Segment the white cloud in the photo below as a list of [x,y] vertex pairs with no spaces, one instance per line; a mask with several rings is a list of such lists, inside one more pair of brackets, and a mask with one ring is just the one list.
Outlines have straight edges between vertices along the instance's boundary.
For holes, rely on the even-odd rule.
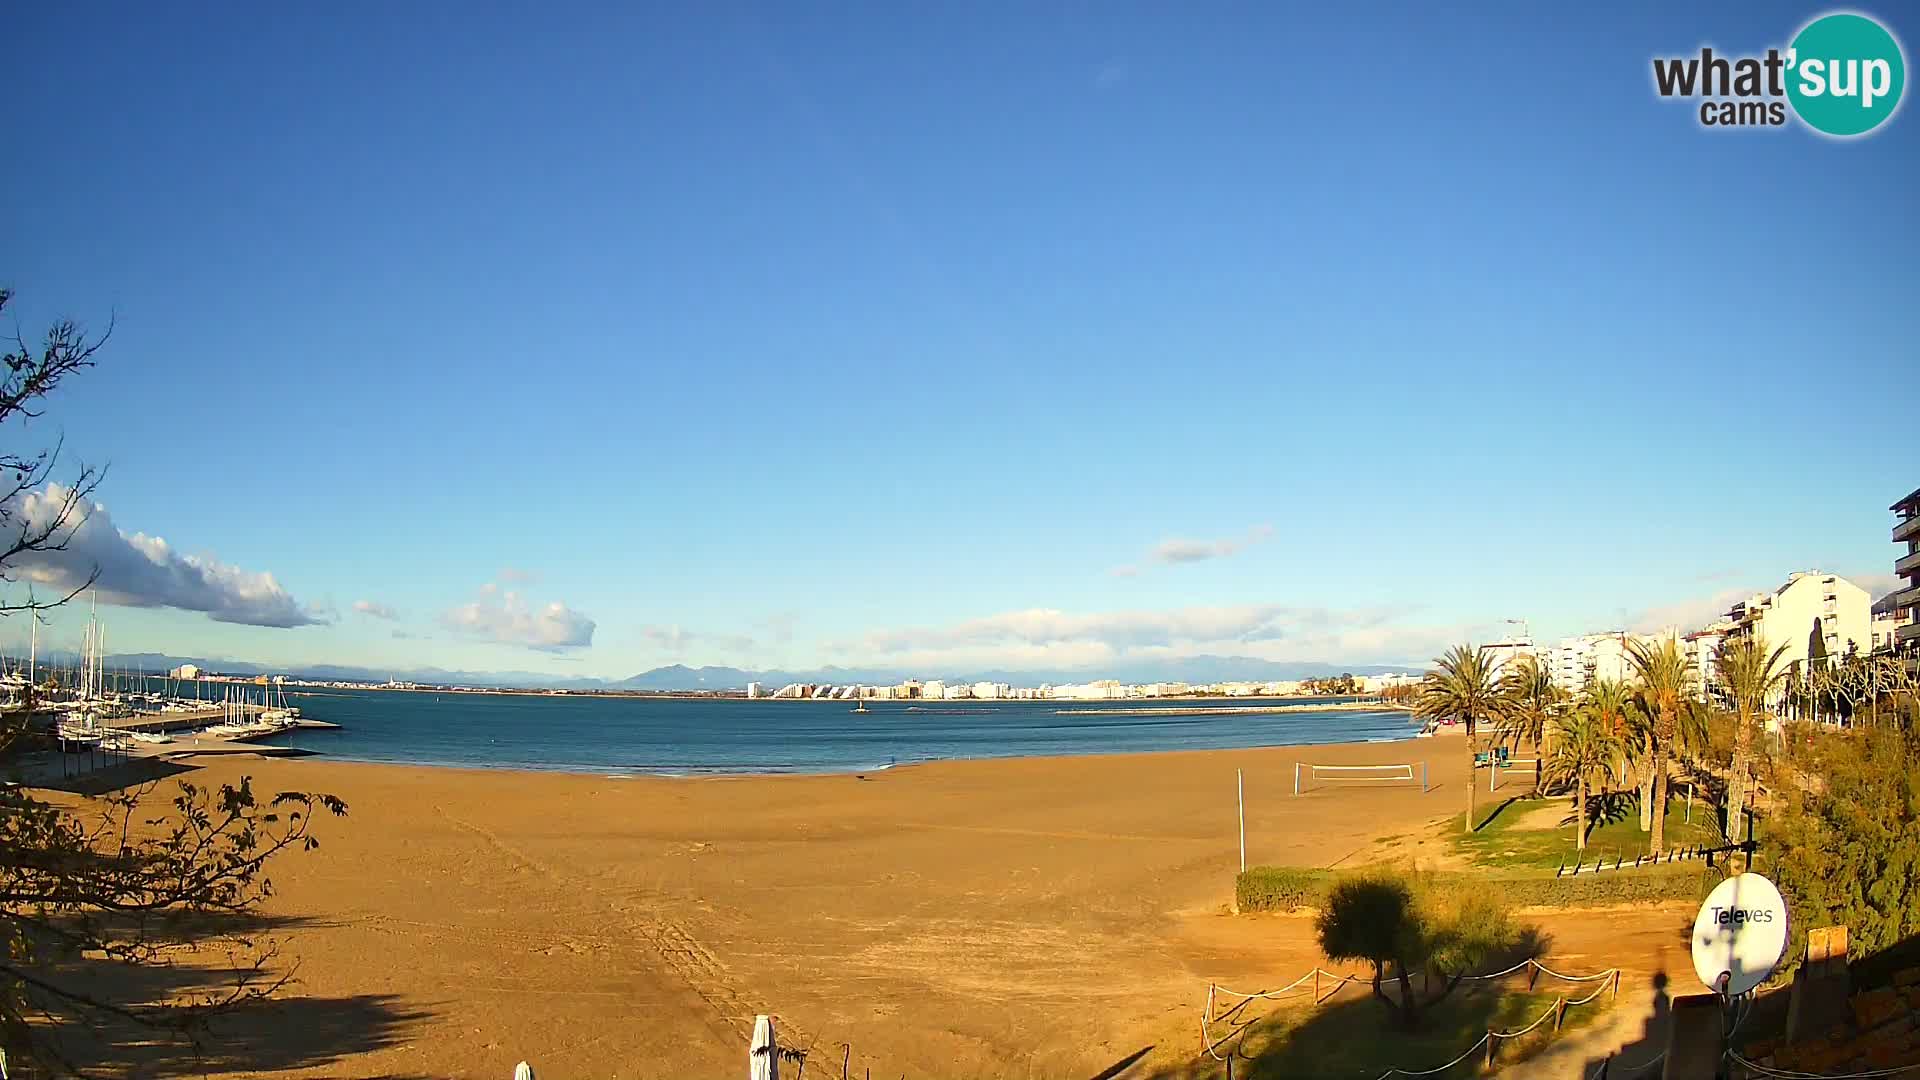
[[529,607],[516,592],[507,591],[496,600],[497,590],[491,584],[482,587],[482,599],[450,609],[441,616],[442,625],[463,635],[499,643],[553,652],[590,646],[596,626],[594,621],[556,600],[536,609]]
[[697,641],[712,649],[736,653],[750,651],[755,643],[753,638],[742,635],[708,634],[689,631],[677,624],[667,626],[649,625],[640,627],[640,635],[651,645],[668,653],[678,655],[684,653]]
[[[1628,628],[1641,633],[1652,633],[1672,627],[1687,632],[1701,627],[1726,614],[1734,604],[1778,587],[1788,579],[1784,571],[1775,581],[1744,587],[1732,587],[1650,607],[1629,616],[1627,620]],[[1899,582],[1889,571],[1839,575],[1868,593],[1870,600],[1876,601],[1895,588]]]
[[645,626],[641,628],[641,635],[648,643],[669,653],[678,654],[684,653],[694,636],[676,624],[671,626]]
[[855,640],[827,645],[850,661],[874,661],[909,667],[1094,668],[1126,660],[1173,659],[1210,654],[1244,656],[1270,660],[1310,660],[1352,663],[1422,663],[1454,643],[1485,636],[1486,628],[1455,625],[1408,625],[1395,621],[1401,613],[1392,608],[1339,610],[1263,604],[1235,606],[1083,613],[1036,609],[1001,613],[942,626],[882,629]]
[[1876,602],[1892,592],[1904,587],[1905,583],[1903,579],[1896,577],[1889,571],[1842,575],[1849,581],[1868,592],[1871,599]]
[[[218,622],[281,628],[318,624],[327,621],[318,611],[295,600],[269,573],[244,570],[208,556],[181,555],[163,538],[118,530],[103,503],[81,508],[87,516],[65,524],[51,539],[64,544],[63,550],[22,552],[6,568],[14,577],[64,593],[82,586],[97,567],[96,588],[102,601],[128,607],[169,608],[203,613]],[[55,483],[40,491],[27,493],[0,510],[0,517],[9,531],[40,530],[57,521],[69,490]]]
[[1163,564],[1182,564],[1230,557],[1249,547],[1264,541],[1272,535],[1273,527],[1269,524],[1261,524],[1254,527],[1243,536],[1211,540],[1200,540],[1177,538],[1164,540],[1152,549],[1150,556],[1153,561]]
[[1703,626],[1724,614],[1736,603],[1764,590],[1750,587],[1733,587],[1664,604],[1652,606],[1630,616],[1627,621],[1629,629],[1639,633],[1653,633],[1676,626],[1683,632],[1689,632]]
[[395,620],[399,617],[396,609],[389,605],[366,599],[360,599],[352,605],[354,612],[371,617],[391,621]]
[[525,584],[538,582],[540,576],[537,571],[513,567],[504,567],[499,571],[498,580],[504,583],[516,583]]

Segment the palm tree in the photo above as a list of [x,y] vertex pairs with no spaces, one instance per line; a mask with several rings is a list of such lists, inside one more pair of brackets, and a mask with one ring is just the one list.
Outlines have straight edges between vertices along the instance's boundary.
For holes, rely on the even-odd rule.
[[1554,719],[1553,749],[1546,763],[1554,782],[1572,781],[1576,789],[1576,847],[1583,852],[1586,843],[1589,793],[1594,787],[1603,788],[1617,776],[1621,750],[1620,741],[1604,709],[1596,707],[1591,698],[1575,709]]
[[1731,698],[1734,708],[1734,743],[1727,797],[1727,828],[1729,837],[1737,841],[1743,832],[1745,802],[1751,786],[1751,749],[1754,725],[1775,690],[1785,682],[1788,672],[1780,663],[1786,651],[1784,644],[1767,654],[1764,644],[1751,636],[1744,636],[1725,643],[1714,658],[1715,672]]
[[[1553,683],[1548,669],[1533,654],[1523,654],[1502,670],[1499,686],[1500,692],[1498,726],[1500,733],[1517,745],[1523,739],[1532,745],[1537,756],[1543,756],[1545,739],[1551,719],[1567,695]],[[1537,762],[1534,777],[1533,794],[1539,795],[1541,779],[1539,766],[1545,762]]]
[[1651,781],[1648,794],[1652,812],[1649,852],[1657,856],[1664,851],[1664,825],[1667,788],[1667,755],[1674,744],[1682,711],[1693,700],[1694,674],[1674,637],[1664,637],[1655,646],[1636,641],[1630,643],[1628,655],[1640,683],[1639,695],[1652,722],[1650,746]]
[[1435,667],[1423,677],[1415,707],[1415,715],[1428,719],[1457,719],[1465,725],[1469,768],[1466,782],[1468,808],[1463,830],[1471,832],[1474,826],[1474,738],[1477,722],[1497,716],[1498,694],[1491,661],[1484,650],[1468,644],[1456,646],[1435,660]]

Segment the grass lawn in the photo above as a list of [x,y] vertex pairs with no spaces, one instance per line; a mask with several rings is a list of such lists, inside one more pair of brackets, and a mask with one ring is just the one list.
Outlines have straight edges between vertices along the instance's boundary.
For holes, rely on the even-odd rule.
[[[1525,1027],[1553,1006],[1557,994],[1546,985],[1534,990],[1464,986],[1424,1016],[1419,1029],[1408,1033],[1393,1026],[1387,1009],[1361,987],[1354,987],[1322,1006],[1304,1003],[1271,1013],[1248,1027],[1233,1076],[1250,1080],[1306,1077],[1373,1080],[1390,1067],[1424,1071],[1444,1064],[1478,1041],[1489,1028],[1511,1031]],[[1501,1040],[1495,1063],[1511,1064],[1539,1051],[1556,1036],[1551,1020],[1516,1040]],[[1203,1057],[1186,1070],[1159,1074],[1167,1080],[1197,1080],[1224,1075],[1224,1067]],[[1604,993],[1596,1001],[1568,1009],[1562,1031],[1591,1022],[1609,1005]],[[1486,1058],[1483,1050],[1436,1077],[1479,1076]],[[1568,997],[1584,997],[1591,988],[1575,987]],[[1213,1029],[1216,1038],[1226,1035],[1231,1025],[1223,1024]]]
[[[1575,857],[1571,798],[1514,799],[1478,806],[1476,814],[1481,826],[1471,834],[1461,831],[1464,814],[1453,816],[1445,827],[1457,851],[1479,866],[1552,870]],[[1629,793],[1623,797],[1617,795],[1610,815],[1590,815],[1586,859],[1623,857],[1629,860],[1648,851],[1649,834],[1639,829],[1637,800]],[[1693,822],[1687,822],[1687,801],[1683,794],[1669,798],[1665,832],[1668,846],[1718,843],[1710,805],[1699,799],[1692,805]],[[1558,809],[1559,827],[1537,828],[1540,810],[1547,807]]]

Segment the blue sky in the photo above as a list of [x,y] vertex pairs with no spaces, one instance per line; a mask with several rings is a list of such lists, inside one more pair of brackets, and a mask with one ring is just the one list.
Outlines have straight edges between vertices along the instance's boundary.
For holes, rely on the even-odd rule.
[[8,446],[65,438],[71,454],[112,467],[99,496],[117,533],[166,538],[174,587],[127,582],[108,615],[111,648],[296,661],[625,675],[664,663],[1098,666],[1122,655],[1228,653],[1355,663],[1425,659],[1442,643],[1524,617],[1540,637],[1643,622],[1652,608],[1692,612],[1810,565],[1882,581],[1894,556],[1885,506],[1920,483],[1910,410],[1917,335],[1913,109],[1871,137],[1838,143],[1800,129],[1715,132],[1651,90],[1650,57],[1782,45],[1820,6],[1432,9],[1113,5],[553,7],[541,11],[345,4],[274,19],[248,7],[32,9],[9,14],[11,163],[0,176],[0,275],[25,333],[62,314],[117,327],[109,349]]

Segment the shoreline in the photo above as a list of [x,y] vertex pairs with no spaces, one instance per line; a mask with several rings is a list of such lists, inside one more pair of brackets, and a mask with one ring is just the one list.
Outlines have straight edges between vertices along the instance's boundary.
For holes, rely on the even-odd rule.
[[[1393,701],[1365,701],[1365,694],[1343,695],[1266,694],[1244,695],[1193,693],[1146,698],[893,698],[780,698],[767,694],[750,698],[743,687],[709,691],[701,690],[596,690],[426,686],[342,685],[289,682],[288,696],[325,696],[326,691],[379,692],[556,698],[690,702],[764,702],[834,704],[863,701],[873,704],[910,705],[932,702],[979,706],[1102,703],[1113,700],[1130,701],[1201,702],[1227,701],[1294,702],[1300,707],[1315,707],[1313,701],[1331,697],[1327,707],[1352,705],[1411,711],[1411,706]],[[248,680],[231,680],[239,685],[256,685]]]
[[[1401,738],[1330,742],[1268,743],[1238,747],[1200,747],[1135,750],[1096,750],[1080,753],[1015,754],[916,758],[874,765],[837,768],[734,769],[730,767],[669,769],[588,767],[550,767],[524,763],[433,762],[342,756],[304,747],[249,744],[261,760],[299,760],[308,765],[341,765],[481,776],[574,777],[605,780],[683,782],[854,778],[872,774],[898,775],[948,766],[970,767],[1017,763],[1045,766],[1072,763],[1148,762],[1154,759],[1172,760],[1214,755],[1244,754],[1267,755],[1291,750],[1342,757],[1363,749],[1425,743],[1411,733]],[[195,751],[146,755],[190,763]],[[206,755],[230,759],[247,757],[246,752],[236,749]]]
[[[1323,742],[1268,742],[1237,746],[1168,747],[1136,750],[1093,749],[1083,752],[1028,754],[1018,753],[912,757],[842,766],[675,766],[547,765],[522,761],[499,762],[376,758],[350,754],[339,754],[308,744],[248,743],[264,757],[298,756],[310,761],[456,771],[483,774],[574,775],[620,780],[651,779],[678,781],[796,777],[840,777],[897,772],[950,763],[980,763],[1025,761],[1052,762],[1094,759],[1137,759],[1168,755],[1213,754],[1361,747],[1383,747],[1426,742],[1410,724],[1403,736]],[[154,747],[155,752],[140,756],[185,760],[193,752]],[[1280,710],[1255,708],[1247,711],[1231,710],[1239,715],[1268,715]],[[1171,710],[1172,715],[1229,711],[1204,708],[1200,710]],[[244,756],[244,751],[227,750],[226,756]],[[1095,715],[1117,715],[1108,710]],[[1151,714],[1170,710],[1148,709]]]
[[[1169,715],[1264,715],[1306,711],[1347,712],[1402,712],[1412,715],[1409,707],[1387,703],[1353,702],[1341,702],[1322,705],[1305,703],[1297,704],[1229,706],[1135,706],[1065,709],[1055,709],[1055,715],[1121,715],[1144,716]],[[1222,700],[1241,700],[1226,698]]]

